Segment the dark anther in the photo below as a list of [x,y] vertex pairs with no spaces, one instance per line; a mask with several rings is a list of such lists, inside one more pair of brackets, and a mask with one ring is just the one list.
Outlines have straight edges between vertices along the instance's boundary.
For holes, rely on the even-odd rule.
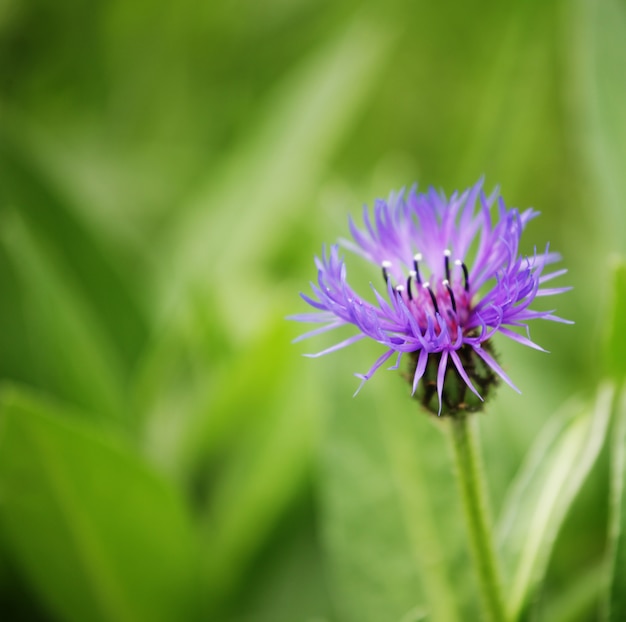
[[391,262],[387,261],[383,261],[382,264],[382,273],[385,283],[388,284],[389,280],[389,275],[388,270],[391,266]]
[[412,271],[407,279],[406,285],[406,289],[408,297],[409,300],[413,300],[412,285],[412,280],[415,276],[415,275]]
[[419,285],[420,284],[422,283],[420,274],[419,269],[419,263],[422,259],[422,257],[421,253],[416,253],[418,254],[414,255],[413,261],[413,265],[415,274],[416,281]]
[[427,290],[429,294],[432,301],[435,312],[435,313],[439,313],[439,310],[436,298],[434,293],[430,287],[431,286],[427,283],[423,285]]
[[456,314],[457,310],[455,298],[451,287],[450,286],[449,282],[446,280],[442,282],[445,286],[448,292],[450,298],[452,309]]
[[464,262],[460,261],[462,260],[458,260],[454,263],[462,268],[462,269],[464,276],[464,288],[466,292],[469,292],[469,275],[467,267]]
[[450,282],[450,257],[451,253],[449,249],[446,249],[444,252],[445,275],[447,281]]

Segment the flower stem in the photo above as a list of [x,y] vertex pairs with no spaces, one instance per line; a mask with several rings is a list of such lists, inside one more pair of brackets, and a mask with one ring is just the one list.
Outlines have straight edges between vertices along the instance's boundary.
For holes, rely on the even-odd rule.
[[487,621],[504,622],[506,617],[498,566],[494,549],[490,522],[488,514],[486,490],[483,472],[477,445],[475,416],[461,416],[450,417],[451,425],[451,432],[450,436],[456,464],[456,471],[467,528],[470,538],[473,556]]

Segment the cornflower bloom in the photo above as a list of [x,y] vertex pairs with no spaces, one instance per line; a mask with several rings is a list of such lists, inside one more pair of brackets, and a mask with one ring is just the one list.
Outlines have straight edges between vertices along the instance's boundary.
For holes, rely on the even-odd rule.
[[365,300],[348,285],[346,266],[336,244],[315,259],[318,272],[317,284],[311,283],[313,297],[301,294],[302,298],[318,311],[291,316],[292,320],[320,323],[324,325],[301,336],[296,341],[351,324],[359,333],[309,357],[317,357],[343,348],[368,337],[386,348],[366,374],[356,374],[362,381],[357,393],[366,381],[395,354],[397,358],[391,369],[398,369],[405,354],[410,359],[409,380],[414,394],[430,412],[449,414],[480,409],[484,398],[499,378],[519,392],[497,361],[490,340],[497,333],[526,346],[545,351],[530,339],[527,321],[537,319],[571,323],[553,314],[555,310],[541,311],[529,308],[535,298],[556,295],[572,288],[566,287],[544,287],[545,283],[566,273],[565,269],[546,272],[546,267],[560,259],[559,255],[546,249],[529,257],[519,254],[519,244],[523,229],[539,213],[531,208],[521,211],[507,208],[497,189],[488,198],[484,193],[482,180],[461,193],[455,193],[449,198],[431,188],[425,193],[418,193],[414,186],[405,197],[405,192],[392,193],[388,200],[376,200],[372,217],[366,205],[363,211],[364,229],[358,228],[350,218],[349,225],[353,241],[341,240],[343,246],[376,265],[381,272],[382,290],[372,285],[374,303]]

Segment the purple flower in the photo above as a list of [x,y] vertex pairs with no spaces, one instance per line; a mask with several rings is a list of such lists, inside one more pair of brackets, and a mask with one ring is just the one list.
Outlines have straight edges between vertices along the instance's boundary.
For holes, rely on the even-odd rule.
[[336,244],[315,260],[318,270],[318,284],[312,283],[313,296],[301,295],[317,312],[292,316],[294,320],[320,323],[324,325],[301,336],[296,341],[350,324],[358,329],[357,334],[311,356],[317,357],[370,337],[386,349],[365,375],[357,374],[363,381],[359,387],[393,356],[398,355],[392,368],[397,370],[404,355],[408,355],[412,391],[428,409],[439,414],[452,414],[460,410],[476,410],[498,377],[519,392],[496,360],[489,340],[496,332],[523,345],[544,350],[530,339],[527,322],[536,318],[569,323],[547,311],[532,310],[530,306],[536,298],[558,294],[571,289],[544,287],[545,283],[564,274],[566,270],[547,271],[546,267],[561,258],[547,249],[529,257],[520,255],[519,244],[523,228],[539,213],[531,209],[508,209],[497,191],[486,198],[480,181],[472,187],[449,198],[431,188],[427,193],[392,193],[388,201],[376,200],[372,216],[364,207],[364,229],[359,229],[350,218],[349,224],[353,241],[342,240],[342,245],[376,265],[382,273],[380,290],[372,285],[372,301],[365,300],[348,285],[346,266]]

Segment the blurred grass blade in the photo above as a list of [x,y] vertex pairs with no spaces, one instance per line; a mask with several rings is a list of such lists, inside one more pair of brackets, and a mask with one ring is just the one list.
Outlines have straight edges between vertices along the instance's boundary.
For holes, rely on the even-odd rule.
[[623,205],[626,194],[626,177],[623,172],[626,164],[626,86],[624,71],[626,64],[626,6],[619,0],[580,0],[573,5],[577,10],[568,12],[568,16],[572,21],[570,49],[571,67],[575,91],[570,101],[580,102],[581,108],[574,112],[578,115],[576,127],[581,128],[579,133],[582,140],[581,153],[588,158],[588,166],[595,175],[596,204],[600,208],[593,214],[601,219],[601,231],[607,248],[613,250],[626,250],[622,233],[626,228],[626,212]]
[[561,593],[550,599],[542,610],[541,614],[537,619],[544,620],[548,622],[579,622],[583,620],[600,620],[597,616],[597,607],[599,599],[606,588],[607,580],[607,570],[605,562],[592,566],[579,576],[570,577]]
[[[173,244],[175,278],[166,278],[166,296],[174,299],[179,290],[190,282],[205,282],[210,275],[216,278],[226,296],[236,288],[236,283],[250,281],[252,275],[286,229],[294,206],[308,207],[328,161],[357,119],[380,75],[390,48],[391,29],[380,16],[367,13],[352,18],[352,23],[339,29],[335,38],[321,44],[314,56],[297,66],[293,74],[283,81],[265,107],[265,115],[250,132],[250,137],[227,159],[223,170],[210,172],[205,187],[198,190],[196,197],[180,212],[182,216]],[[227,269],[221,270],[209,269],[219,264]]]
[[212,484],[212,494],[207,507],[205,536],[203,545],[206,575],[206,587],[212,597],[214,607],[218,608],[232,596],[256,555],[276,527],[280,518],[302,491],[311,471],[314,447],[317,439],[315,414],[319,412],[316,396],[317,386],[313,381],[313,376],[300,373],[301,365],[295,365],[289,374],[283,378],[280,395],[273,399],[259,394],[253,411],[248,414],[248,424],[240,429],[238,442],[232,445],[229,462],[224,468],[220,479]]
[[382,620],[416,620],[425,615],[431,620],[444,622],[459,619],[477,619],[474,578],[466,551],[465,535],[458,527],[458,498],[452,477],[445,437],[403,392],[378,389],[377,384],[368,384],[366,397],[361,394],[353,400],[343,384],[337,389],[323,446],[321,481],[322,519],[334,600],[337,604],[338,619],[348,622],[378,622]]
[[[424,592],[425,602],[430,611],[428,619],[453,622],[459,619],[456,598],[453,598],[454,590],[449,571],[443,564],[445,557],[445,548],[441,541],[441,535],[437,528],[437,519],[432,509],[429,489],[424,478],[424,468],[417,457],[415,429],[410,425],[409,417],[416,416],[408,408],[406,413],[397,412],[384,418],[381,422],[383,436],[390,462],[390,473],[395,490],[398,496],[402,521],[408,536],[410,558],[419,566],[419,576]],[[426,442],[422,435],[420,443]]]
[[611,377],[618,383],[623,383],[626,378],[626,332],[624,328],[624,318],[626,318],[626,263],[621,257],[613,260],[612,271],[612,286],[610,292],[612,299],[605,326],[604,345],[604,375]]
[[[494,40],[493,53],[482,62],[476,62],[465,70],[479,72],[473,83],[476,92],[470,95],[478,103],[471,123],[456,130],[470,132],[458,179],[473,179],[488,166],[497,181],[507,180],[507,191],[516,196],[527,182],[528,172],[540,162],[549,161],[549,152],[556,140],[552,136],[555,126],[549,115],[548,94],[555,78],[555,72],[544,24],[553,19],[554,4],[515,3],[498,21],[498,36]],[[545,149],[538,154],[537,143],[544,145]]]
[[0,242],[10,259],[19,284],[24,307],[24,320],[26,334],[22,335],[22,347],[29,351],[33,369],[30,373],[39,386],[76,404],[90,412],[120,418],[124,412],[122,405],[123,390],[118,358],[112,345],[102,333],[92,311],[47,247],[40,244],[19,214],[13,213],[5,216],[0,232]]
[[498,540],[502,555],[505,580],[508,584],[508,608],[511,620],[518,619],[528,598],[544,576],[554,542],[571,505],[592,467],[604,443],[611,412],[612,397],[614,392],[612,386],[604,385],[599,391],[594,405],[585,407],[573,416],[557,415],[555,420],[549,421],[512,486],[497,531]]
[[36,166],[35,160],[20,141],[20,137],[0,124],[0,198],[4,204],[19,212],[39,247],[45,248],[65,273],[75,289],[81,292],[83,299],[100,331],[105,334],[124,368],[130,369],[148,334],[147,315],[137,300],[135,283],[130,283],[128,266],[123,266],[113,249],[105,249],[100,235],[80,222],[64,197]]
[[55,617],[70,622],[171,622],[196,619],[197,571],[193,537],[184,509],[175,493],[139,459],[101,429],[75,418],[21,390],[4,388],[0,394],[0,525],[23,572]]
[[321,481],[323,532],[329,563],[330,586],[337,608],[337,618],[343,622],[379,622],[384,619],[399,620],[417,606],[422,612],[426,612],[424,591],[419,579],[419,571],[394,485],[389,458],[382,440],[380,422],[376,412],[379,401],[375,404],[371,395],[358,408],[346,401],[350,395],[337,395],[323,446]]
[[626,471],[626,391],[622,390],[617,406],[617,410],[613,430],[611,462],[611,500],[609,522],[609,586],[607,603],[608,607],[608,614],[606,619],[615,622],[626,620],[626,495],[624,495],[624,487]]
[[[137,411],[143,414],[147,451],[156,461],[182,481],[191,478],[214,461],[216,455],[240,436],[241,429],[258,422],[268,403],[275,399],[294,365],[298,365],[297,356],[289,340],[290,327],[284,319],[280,318],[263,329],[262,333],[231,353],[220,347],[211,336],[202,335],[201,319],[193,320],[183,329],[182,324],[170,327],[170,332],[148,352],[136,384]],[[198,311],[217,322],[221,320],[204,309]]]

